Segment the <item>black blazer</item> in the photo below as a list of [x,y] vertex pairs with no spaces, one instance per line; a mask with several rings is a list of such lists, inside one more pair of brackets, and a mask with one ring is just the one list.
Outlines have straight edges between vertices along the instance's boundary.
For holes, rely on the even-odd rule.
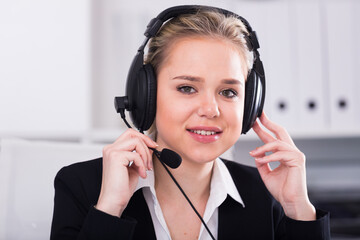
[[[53,219],[51,231],[51,239],[99,239],[103,240],[110,239],[156,239],[154,228],[149,210],[141,189],[135,192],[121,218],[112,216],[98,210],[93,207],[97,202],[101,187],[102,171],[102,158],[71,165],[60,170],[55,179],[55,199]],[[317,221],[296,221],[286,217],[279,203],[273,198],[264,185],[256,168],[243,165],[234,162],[223,160],[227,166],[244,203],[245,209],[229,196],[219,208],[218,236],[215,238],[219,240],[238,239],[297,239],[301,240],[318,239],[330,239],[329,220],[330,215],[317,209]]]

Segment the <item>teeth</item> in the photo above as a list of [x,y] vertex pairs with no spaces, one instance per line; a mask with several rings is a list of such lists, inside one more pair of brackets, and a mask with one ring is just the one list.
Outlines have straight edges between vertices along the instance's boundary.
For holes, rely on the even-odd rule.
[[192,132],[197,134],[206,136],[211,135],[213,135],[217,133],[213,131],[198,130],[189,130]]

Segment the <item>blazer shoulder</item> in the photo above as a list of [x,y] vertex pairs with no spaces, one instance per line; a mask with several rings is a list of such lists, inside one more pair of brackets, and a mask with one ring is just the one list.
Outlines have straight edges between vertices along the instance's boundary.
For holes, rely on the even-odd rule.
[[55,178],[54,182],[55,190],[55,194],[59,194],[62,192],[66,192],[79,200],[80,202],[93,204],[97,202],[97,199],[100,192],[101,187],[102,175],[102,158],[98,158],[93,160],[75,163],[64,167],[60,169]]
[[98,175],[100,173],[102,173],[102,158],[98,158],[96,159],[74,163],[70,165],[62,167],[58,172],[56,176],[56,177],[61,178],[72,178],[77,177],[75,178]]

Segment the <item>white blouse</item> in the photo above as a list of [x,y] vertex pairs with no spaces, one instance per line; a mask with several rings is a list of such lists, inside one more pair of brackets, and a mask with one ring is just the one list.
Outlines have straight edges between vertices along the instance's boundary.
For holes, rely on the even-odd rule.
[[[210,189],[210,195],[205,210],[203,218],[204,221],[207,225],[214,237],[217,238],[218,228],[218,208],[225,200],[228,195],[245,207],[243,202],[231,176],[226,166],[220,159],[215,159]],[[145,200],[146,200],[152,219],[157,239],[166,239],[171,240],[170,233],[165,221],[161,208],[157,199],[154,184],[154,175],[153,171],[148,171],[146,179],[139,178],[139,181],[136,190],[142,188]],[[210,236],[202,224],[198,240],[211,240]]]

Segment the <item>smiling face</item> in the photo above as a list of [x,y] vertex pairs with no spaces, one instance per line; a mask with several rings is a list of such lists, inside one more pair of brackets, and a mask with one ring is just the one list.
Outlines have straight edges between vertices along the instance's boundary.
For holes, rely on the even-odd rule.
[[202,163],[212,161],[232,146],[241,134],[243,114],[245,81],[243,69],[243,58],[234,44],[228,41],[219,39],[196,37],[178,39],[169,46],[168,55],[158,71],[157,106],[156,118],[157,134],[157,143],[162,147],[170,148],[180,154],[184,161]]

